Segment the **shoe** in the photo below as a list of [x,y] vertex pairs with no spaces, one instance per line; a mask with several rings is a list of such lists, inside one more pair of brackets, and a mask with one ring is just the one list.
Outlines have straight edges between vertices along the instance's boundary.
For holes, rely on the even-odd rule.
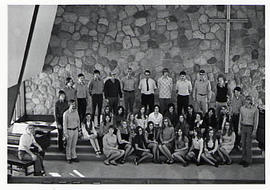
[[79,162],[79,159],[77,158],[71,159],[73,162]]
[[96,153],[96,158],[100,158],[100,157],[99,153]]
[[186,162],[182,164],[184,165],[182,166],[187,167],[188,165],[188,163]]
[[230,161],[226,162],[226,165],[231,165],[233,163],[231,159]]
[[215,163],[214,167],[215,165],[215,167],[219,167],[218,163]]
[[242,161],[239,162],[239,165],[244,165],[246,162],[242,160]]
[[138,166],[139,165],[137,161],[137,158],[136,158],[133,160],[135,165]]
[[110,165],[110,162],[106,160],[104,160],[104,164],[106,165]]
[[120,159],[120,164],[124,164],[126,162],[123,158],[121,161]]
[[202,165],[198,162],[195,164],[198,166]]
[[118,165],[114,160],[109,162],[111,163],[109,164],[116,166]]
[[168,164],[173,164],[174,162],[174,160],[169,160]]
[[249,167],[249,163],[246,163],[244,164],[243,165],[244,168]]
[[72,160],[67,160],[67,163],[70,164],[72,163]]

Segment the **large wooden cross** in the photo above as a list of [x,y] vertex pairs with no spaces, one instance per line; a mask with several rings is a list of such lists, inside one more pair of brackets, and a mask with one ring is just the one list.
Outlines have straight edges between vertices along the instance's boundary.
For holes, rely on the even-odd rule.
[[228,73],[230,65],[229,57],[230,53],[229,51],[230,45],[230,24],[232,23],[236,23],[236,22],[240,23],[244,23],[248,22],[248,19],[245,18],[231,19],[231,7],[232,6],[228,5],[226,7],[226,18],[213,18],[208,19],[209,22],[216,23],[226,23],[226,31],[225,44],[226,42],[225,49],[225,73]]

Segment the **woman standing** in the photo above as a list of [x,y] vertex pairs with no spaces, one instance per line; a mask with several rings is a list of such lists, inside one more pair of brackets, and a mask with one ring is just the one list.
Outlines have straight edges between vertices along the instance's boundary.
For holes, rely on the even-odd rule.
[[154,129],[154,124],[151,120],[150,122],[149,120],[148,125],[145,131],[145,140],[147,144],[147,148],[151,149],[153,155],[153,159],[154,163],[158,163],[159,161],[159,154],[158,143],[155,136]]
[[236,137],[234,132],[232,128],[232,125],[230,125],[229,121],[225,121],[223,125],[225,127],[221,127],[223,128],[222,135],[220,141],[220,151],[225,158],[228,165],[232,164],[232,161],[229,155],[232,150],[234,146],[235,139]]
[[103,149],[104,155],[105,155],[107,159],[103,161],[105,165],[109,165],[111,164],[117,166],[116,160],[120,159],[125,153],[125,151],[124,150],[120,150],[118,149],[117,138],[115,134],[114,133],[114,128],[111,124],[109,127],[108,133],[104,135],[103,140]]
[[171,164],[173,163],[173,160],[171,152],[173,147],[173,142],[175,137],[174,133],[174,129],[171,124],[169,119],[168,118],[164,118],[163,123],[162,129],[160,135],[160,142],[159,149],[163,155],[167,158],[166,163]]
[[143,107],[142,105],[139,111],[135,116],[135,119],[137,126],[140,126],[144,129],[147,127],[148,117],[146,114],[145,109],[144,105]]
[[148,158],[153,158],[153,154],[152,156],[150,149],[147,149],[146,146],[145,138],[144,136],[142,127],[138,126],[136,129],[136,135],[134,139],[134,143],[135,151],[136,156],[140,158],[137,159],[137,158],[134,159],[134,163],[135,165],[139,165],[142,161]]
[[182,131],[180,128],[177,131],[175,141],[175,149],[173,154],[172,155],[173,159],[182,162],[184,167],[186,167],[188,164],[185,159],[189,146],[188,148],[189,141],[187,137]]
[[123,158],[120,162],[122,164],[124,164],[126,162],[126,158],[130,155],[131,155],[134,150],[131,144],[131,138],[129,129],[126,121],[124,120],[122,120],[121,124],[117,129],[117,136],[119,145],[119,149],[124,150],[125,152],[125,154]]
[[99,158],[101,153],[100,148],[97,137],[97,132],[95,128],[94,124],[91,120],[91,114],[89,113],[87,113],[84,121],[82,124],[82,128],[85,128],[86,132],[87,130],[87,135],[89,139],[92,146],[93,147],[96,154],[96,158],[97,157]]

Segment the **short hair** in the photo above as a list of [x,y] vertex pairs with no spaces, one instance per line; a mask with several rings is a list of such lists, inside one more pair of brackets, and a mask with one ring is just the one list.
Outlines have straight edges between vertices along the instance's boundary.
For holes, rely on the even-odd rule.
[[154,110],[156,106],[157,108],[158,106],[160,112],[160,107],[157,103],[155,106],[154,104]]
[[84,74],[80,73],[79,75],[78,73],[78,77],[84,77]]
[[179,75],[186,75],[186,72],[185,71],[181,71]]
[[234,88],[234,91],[238,91],[241,92],[242,91],[241,87],[238,87],[238,86]]
[[253,103],[253,99],[251,95],[247,95],[246,98],[246,100],[250,100],[251,102],[252,103]]
[[205,74],[205,70],[200,70],[199,73],[201,74]]
[[162,73],[163,75],[166,71],[168,73],[169,72],[168,68],[164,68],[162,71]]
[[132,70],[132,68],[130,67],[128,67],[128,70]]
[[149,73],[150,74],[151,73],[150,70],[149,71],[148,69],[143,72],[145,73]]
[[218,78],[216,79],[223,78],[224,81],[226,81],[226,77],[222,74],[220,74],[216,77]]
[[69,102],[69,104],[72,104],[76,102],[74,99],[70,99]]
[[63,90],[59,90],[58,94],[59,96],[63,94],[65,95],[65,92]]
[[66,80],[66,86],[71,80],[72,82],[72,78],[71,77],[67,77]]
[[108,130],[111,129],[115,129],[113,125],[110,125],[108,128]]
[[98,70],[94,70],[94,72],[92,73],[96,74],[100,74],[100,71]]

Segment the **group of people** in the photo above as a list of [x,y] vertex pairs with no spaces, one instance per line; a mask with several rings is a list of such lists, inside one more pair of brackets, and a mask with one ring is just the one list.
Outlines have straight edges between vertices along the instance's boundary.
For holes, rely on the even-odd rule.
[[[166,163],[171,164],[177,161],[182,162],[185,167],[191,160],[200,165],[202,160],[216,167],[220,164],[231,164],[232,160],[229,155],[233,148],[242,149],[242,161],[240,162],[244,167],[248,167],[252,160],[251,148],[252,136],[256,131],[258,124],[258,109],[254,104],[251,96],[244,97],[241,93],[241,87],[230,90],[223,74],[217,77],[217,85],[215,89],[215,106],[208,108],[212,94],[211,85],[204,70],[200,70],[198,79],[193,84],[187,79],[185,71],[180,72],[179,80],[174,84],[167,68],[163,69],[161,77],[156,81],[151,76],[150,70],[145,70],[143,79],[137,81],[132,74],[132,69],[128,68],[127,74],[121,81],[115,77],[117,73],[111,72],[110,77],[104,82],[98,70],[93,71],[93,78],[87,86],[84,74],[78,74],[78,82],[74,85],[73,78],[67,77],[65,88],[59,91],[59,97],[55,105],[55,118],[57,125],[59,150],[66,152],[66,159],[68,163],[77,162],[76,146],[78,138],[82,136],[89,139],[98,157],[103,153],[106,157],[104,164],[110,164],[125,163],[127,158],[133,153],[137,156],[133,163],[137,165],[146,159],[151,159],[156,163],[164,163],[160,158],[161,153],[166,159]],[[141,97],[140,108],[134,112],[135,92],[140,89]],[[92,97],[92,114],[86,112],[87,105]],[[173,88],[177,94],[176,106],[172,102]],[[155,101],[155,93],[158,89],[158,101]],[[190,98],[193,98],[194,106],[189,103]],[[104,97],[106,105],[102,114]],[[119,104],[120,100],[124,102],[124,107]],[[97,122],[93,121],[97,115]],[[154,104],[159,101],[159,105]],[[65,148],[63,142],[66,142]]]

